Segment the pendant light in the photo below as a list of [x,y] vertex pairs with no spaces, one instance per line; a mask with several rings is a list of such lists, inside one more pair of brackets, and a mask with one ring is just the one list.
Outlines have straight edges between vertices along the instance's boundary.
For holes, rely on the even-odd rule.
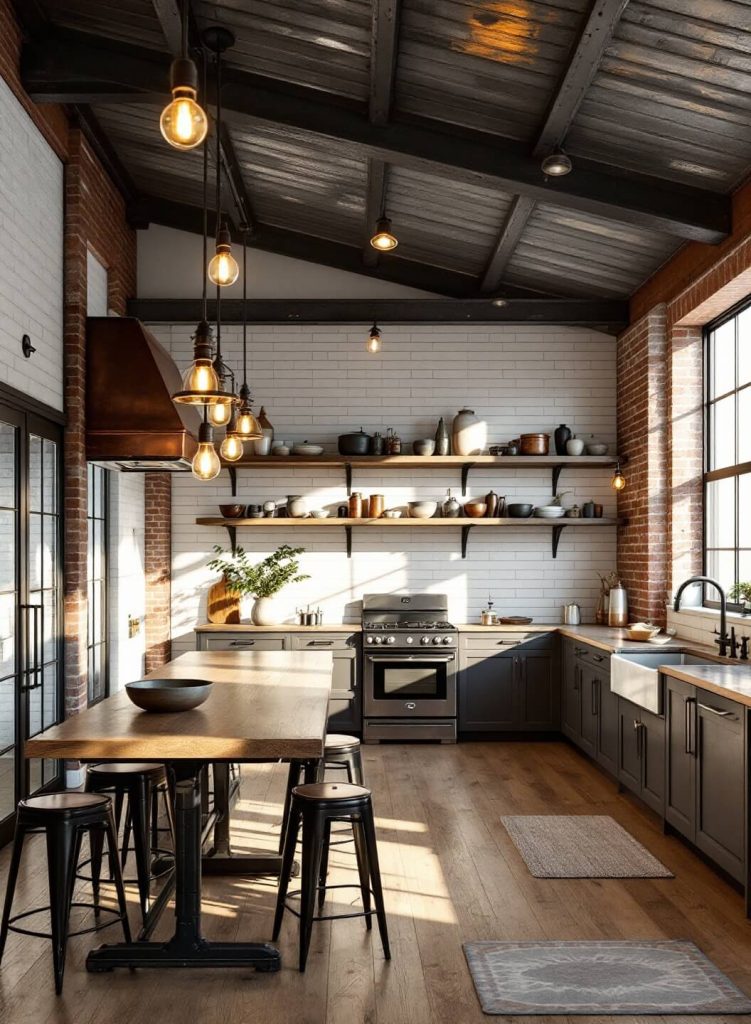
[[165,140],[173,147],[182,150],[190,150],[200,145],[205,139],[208,129],[208,118],[201,106],[196,101],[198,78],[196,64],[188,57],[188,0],[182,0],[182,39],[181,56],[174,59],[170,69],[170,87],[173,99],[164,109],[160,118],[160,130]]
[[239,460],[244,453],[243,438],[240,437],[237,427],[237,413],[233,407],[231,414],[230,420],[228,424],[225,436],[220,447],[220,455],[224,460],[232,462]]
[[370,330],[366,343],[366,349],[368,353],[373,354],[380,353],[382,347],[381,332],[375,322]]
[[541,164],[541,168],[546,176],[561,177],[568,175],[572,171],[573,167],[571,158],[560,148],[545,157]]
[[220,27],[216,27],[208,30],[204,35],[204,42],[216,53],[216,231],[216,248],[215,253],[208,265],[207,271],[209,279],[220,288],[232,285],[239,277],[239,267],[231,252],[231,238],[227,223],[222,219],[221,198],[221,127],[222,121],[221,92],[222,84],[221,79],[222,55],[225,50],[234,44],[235,39],[232,33]]
[[221,470],[221,462],[214,445],[213,429],[205,418],[199,428],[198,449],[192,461],[192,475],[201,481],[209,481],[217,477]]
[[620,492],[624,490],[626,486],[626,479],[621,470],[620,461],[618,459],[616,466],[611,482],[611,486],[616,492]]
[[[172,395],[172,400],[178,403],[207,406],[222,401],[225,397],[213,364],[213,339],[207,317],[207,303],[206,280],[203,271],[206,260],[208,224],[208,144],[204,139],[203,156],[203,246],[202,269],[202,318],[193,337],[193,361],[184,374],[180,391]],[[204,90],[206,79],[206,67],[204,61]]]
[[375,231],[370,240],[370,245],[377,250],[381,252],[386,252],[394,250],[398,244],[398,240],[392,231],[392,227],[391,220],[384,214],[376,221]]
[[263,437],[262,429],[252,411],[252,401],[247,380],[247,230],[247,225],[243,225],[243,301],[242,305],[243,313],[243,382],[239,392],[240,398],[240,405],[237,415],[237,434],[244,440],[257,440]]

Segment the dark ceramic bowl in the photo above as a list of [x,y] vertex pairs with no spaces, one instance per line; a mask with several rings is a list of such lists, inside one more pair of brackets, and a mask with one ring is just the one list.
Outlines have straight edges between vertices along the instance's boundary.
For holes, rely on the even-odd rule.
[[223,518],[240,518],[244,516],[245,512],[245,506],[241,504],[223,504],[218,507]]
[[152,679],[135,681],[124,686],[130,700],[138,707],[147,712],[164,713],[172,713],[193,709],[204,703],[209,695],[212,683],[206,680],[192,679]]
[[510,518],[527,518],[531,516],[533,509],[533,505],[529,503],[512,503],[507,506],[507,513]]

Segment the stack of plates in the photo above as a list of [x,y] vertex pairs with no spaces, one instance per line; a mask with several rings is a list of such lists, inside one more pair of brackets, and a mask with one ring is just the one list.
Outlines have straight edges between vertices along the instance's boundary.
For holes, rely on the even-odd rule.
[[562,506],[554,505],[549,505],[545,506],[539,506],[534,509],[534,517],[556,519],[565,516],[566,511]]

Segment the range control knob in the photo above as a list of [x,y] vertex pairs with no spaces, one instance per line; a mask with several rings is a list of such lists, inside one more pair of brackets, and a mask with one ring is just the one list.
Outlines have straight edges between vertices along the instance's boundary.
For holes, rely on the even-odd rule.
[[387,638],[386,643],[390,645],[391,645],[395,644],[396,640],[395,636],[391,635]]
[[453,642],[453,637],[451,636],[444,636],[442,641],[444,645],[451,645]]
[[430,636],[424,635],[423,635],[420,641],[422,645],[426,645],[430,644],[431,640]]
[[374,643],[374,639],[373,636],[368,635],[366,640],[367,644],[372,644]]
[[381,645],[383,642],[383,638],[380,636],[376,636],[378,637],[375,637],[374,641],[376,645]]
[[441,638],[438,636],[434,636],[432,639],[432,643],[435,645],[439,645],[441,642]]
[[414,638],[410,635],[409,634],[406,638],[406,642],[409,646],[410,645],[414,643]]

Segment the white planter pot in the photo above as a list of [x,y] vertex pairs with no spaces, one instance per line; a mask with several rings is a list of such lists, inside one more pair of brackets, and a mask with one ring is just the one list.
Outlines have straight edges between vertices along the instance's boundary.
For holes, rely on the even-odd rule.
[[280,601],[272,597],[256,598],[251,614],[251,619],[254,625],[261,626],[269,626],[281,624],[284,619],[284,608]]
[[460,411],[454,419],[452,426],[452,452],[457,455],[483,454],[487,441],[487,423],[475,415],[474,411],[465,408]]

